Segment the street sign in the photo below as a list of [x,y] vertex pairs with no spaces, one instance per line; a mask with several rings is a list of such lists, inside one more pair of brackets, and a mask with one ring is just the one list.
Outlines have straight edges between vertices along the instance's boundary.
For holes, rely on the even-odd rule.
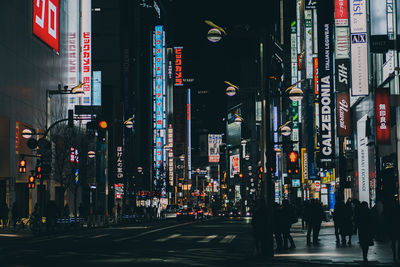
[[319,192],[321,187],[320,181],[315,181],[315,191]]
[[75,114],[78,115],[93,115],[100,114],[102,111],[102,107],[100,106],[91,105],[93,106],[80,105],[75,105]]

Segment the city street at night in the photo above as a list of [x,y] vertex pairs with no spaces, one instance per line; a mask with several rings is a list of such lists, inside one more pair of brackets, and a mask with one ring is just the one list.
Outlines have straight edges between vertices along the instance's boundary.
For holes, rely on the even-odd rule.
[[[273,261],[254,256],[254,244],[250,218],[218,218],[205,221],[178,222],[174,220],[147,224],[140,224],[74,231],[53,235],[35,236],[26,231],[15,233],[11,231],[0,231],[1,261],[1,266],[43,266],[43,262],[48,266],[325,266],[336,265],[340,266],[359,265],[362,261],[361,250],[358,245],[357,237],[353,236],[353,244],[349,246],[336,246],[333,230],[332,223],[324,223],[321,232],[319,246],[306,246],[305,237],[305,231],[301,229],[301,224],[297,223],[292,230],[292,235],[296,244],[297,248],[276,253]],[[393,266],[389,242],[380,242],[371,248],[369,255],[370,266]]]
[[0,182],[0,267],[59,266],[306,266],[400,266],[400,0],[20,0],[2,1],[0,21]]

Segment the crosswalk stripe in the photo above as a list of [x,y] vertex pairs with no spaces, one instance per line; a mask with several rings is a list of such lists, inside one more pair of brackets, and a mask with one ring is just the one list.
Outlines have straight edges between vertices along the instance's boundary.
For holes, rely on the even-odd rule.
[[176,238],[181,236],[181,234],[175,234],[168,236],[168,237],[155,240],[157,242],[164,242],[171,239]]
[[219,242],[222,243],[231,243],[236,237],[236,235],[227,235]]
[[212,235],[208,236],[203,239],[198,241],[200,243],[207,243],[216,238],[218,235]]

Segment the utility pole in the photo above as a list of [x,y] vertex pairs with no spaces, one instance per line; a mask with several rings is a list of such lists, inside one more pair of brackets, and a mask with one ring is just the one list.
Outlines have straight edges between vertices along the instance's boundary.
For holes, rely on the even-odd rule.
[[[264,186],[262,195],[263,195],[267,210],[266,218],[267,218],[265,248],[263,248],[264,257],[265,256],[270,258],[274,256],[273,239],[273,215],[272,186],[270,149],[272,148],[270,143],[270,95],[269,82],[267,85],[265,79],[266,71],[264,67],[264,58],[266,58],[270,64],[270,57],[268,52],[264,53],[264,43],[270,44],[270,37],[266,40],[265,32],[262,32],[260,46],[260,82],[262,102],[262,113],[261,136],[260,144],[261,146],[261,153],[260,157],[263,171],[262,172],[262,179]],[[269,52],[269,49],[265,50]]]

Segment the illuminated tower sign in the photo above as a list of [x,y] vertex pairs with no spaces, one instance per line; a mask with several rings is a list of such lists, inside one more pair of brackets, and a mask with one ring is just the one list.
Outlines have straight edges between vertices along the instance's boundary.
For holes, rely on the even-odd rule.
[[155,189],[160,191],[163,196],[166,194],[166,184],[165,180],[166,174],[166,159],[167,161],[165,146],[167,141],[166,130],[166,79],[165,56],[165,33],[162,26],[156,26],[153,37],[153,155],[154,185]]

